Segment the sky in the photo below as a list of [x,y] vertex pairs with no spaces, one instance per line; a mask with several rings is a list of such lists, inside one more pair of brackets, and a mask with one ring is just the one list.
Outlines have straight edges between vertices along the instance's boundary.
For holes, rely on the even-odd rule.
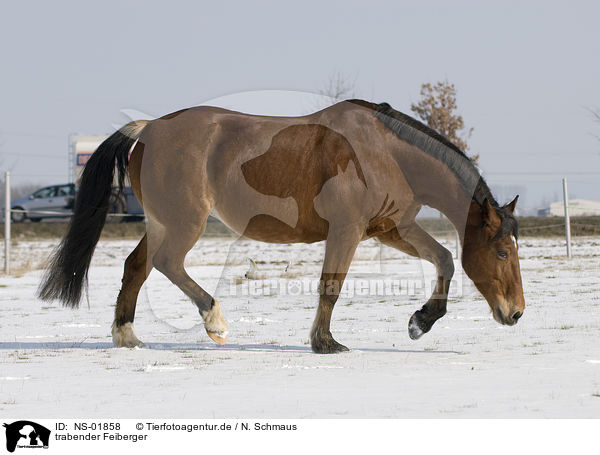
[[[600,108],[600,2],[581,2],[369,1],[340,2],[198,2],[108,1],[4,2],[0,19],[0,170],[11,170],[13,183],[59,184],[68,180],[68,137],[70,133],[107,134],[130,119],[122,111],[158,116],[186,107],[240,97],[245,109],[260,113],[273,109],[287,112],[286,106],[272,108],[272,97],[255,95],[265,91],[318,92],[336,72],[353,83],[355,96],[375,102],[389,102],[394,108],[410,114],[410,104],[418,100],[421,83],[448,80],[456,85],[458,107],[467,125],[474,128],[470,142],[470,153],[480,153],[480,168],[501,202],[506,202],[519,191],[521,208],[534,210],[562,197],[561,178],[568,178],[570,197],[600,200],[600,139],[600,122],[594,121],[589,108]],[[279,97],[280,101],[294,104],[294,98]],[[302,108],[296,103],[289,112]]]

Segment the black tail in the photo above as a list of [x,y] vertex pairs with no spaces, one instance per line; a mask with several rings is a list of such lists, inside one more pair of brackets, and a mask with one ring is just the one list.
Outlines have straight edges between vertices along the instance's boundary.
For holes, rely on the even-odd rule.
[[91,156],[84,169],[78,194],[75,203],[74,212],[66,235],[51,256],[47,270],[38,290],[38,296],[43,300],[61,300],[63,304],[74,308],[79,306],[83,287],[94,251],[107,217],[114,179],[115,165],[118,173],[119,191],[123,189],[124,179],[127,172],[129,151],[147,122],[131,122],[105,140]]

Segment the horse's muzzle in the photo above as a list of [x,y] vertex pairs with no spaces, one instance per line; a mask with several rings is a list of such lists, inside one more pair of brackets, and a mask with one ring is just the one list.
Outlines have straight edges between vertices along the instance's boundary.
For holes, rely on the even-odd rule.
[[497,309],[493,311],[493,316],[496,321],[504,325],[512,326],[516,324],[523,314],[521,311],[517,311],[513,312],[510,316],[505,316],[502,311]]

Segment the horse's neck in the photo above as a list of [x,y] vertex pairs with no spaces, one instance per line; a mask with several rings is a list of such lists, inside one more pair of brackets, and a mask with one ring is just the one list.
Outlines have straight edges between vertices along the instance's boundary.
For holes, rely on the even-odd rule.
[[455,228],[459,236],[461,245],[464,244],[465,235],[467,234],[467,221],[469,218],[471,209],[470,205],[471,199],[466,199],[464,195],[454,195],[448,194],[443,200],[434,202],[427,204],[437,209],[448,218]]
[[[471,205],[475,189],[466,189],[454,172],[440,162],[433,162],[427,158],[419,162],[410,164],[410,173],[405,173],[415,197],[419,203],[435,208],[445,215],[455,227],[459,235],[462,244],[464,240],[465,230],[470,211],[475,209]],[[405,169],[400,162],[401,168]]]

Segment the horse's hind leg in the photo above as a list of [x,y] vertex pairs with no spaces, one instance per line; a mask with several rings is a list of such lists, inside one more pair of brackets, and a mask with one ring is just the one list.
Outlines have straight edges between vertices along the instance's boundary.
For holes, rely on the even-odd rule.
[[112,328],[113,343],[118,347],[130,347],[143,346],[142,342],[135,336],[133,329],[137,298],[141,287],[147,278],[152,268],[152,258],[162,241],[164,230],[161,225],[154,223],[147,223],[147,232],[125,262],[121,290],[118,297],[115,312],[115,317]]
[[205,328],[209,337],[219,344],[225,344],[228,332],[227,324],[223,317],[219,303],[201,287],[189,276],[184,267],[184,258],[197,241],[204,231],[209,212],[207,209],[205,215],[197,222],[178,220],[179,222],[165,226],[164,238],[153,259],[153,265],[188,296],[198,308],[205,322]]
[[316,317],[310,334],[312,350],[316,353],[334,353],[348,351],[348,348],[334,340],[330,330],[332,312],[341,290],[354,253],[361,238],[359,230],[347,230],[343,232],[330,232],[327,239],[325,254],[319,289],[319,304]]
[[113,343],[118,347],[130,347],[143,346],[143,344],[135,335],[133,331],[133,323],[135,315],[136,303],[140,289],[148,275],[146,264],[147,256],[147,235],[144,236],[137,246],[125,261],[123,278],[122,279],[122,287],[117,298],[117,302],[112,330]]
[[435,265],[437,272],[437,281],[432,295],[420,310],[416,311],[409,320],[408,331],[411,339],[417,339],[429,331],[437,320],[446,314],[447,299],[451,280],[454,273],[454,265],[451,253],[415,223],[400,235],[396,228],[378,237],[381,242],[406,253],[426,260]]

